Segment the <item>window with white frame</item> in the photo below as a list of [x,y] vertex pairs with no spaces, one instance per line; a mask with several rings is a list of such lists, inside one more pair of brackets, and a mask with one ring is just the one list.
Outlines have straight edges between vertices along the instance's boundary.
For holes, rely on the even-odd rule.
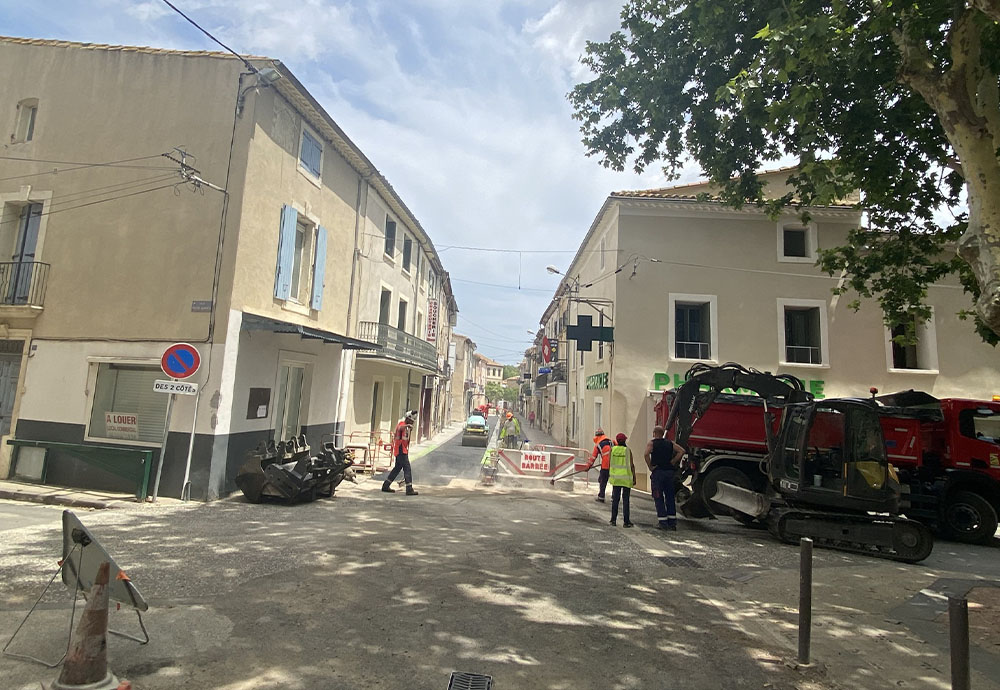
[[816,228],[814,224],[803,225],[802,223],[786,221],[777,223],[778,261],[783,262],[815,263],[816,259],[817,240],[816,235]]
[[392,298],[392,293],[390,289],[383,288],[381,291],[380,300],[379,319],[379,323],[387,325],[389,324],[390,313]]
[[303,123],[300,141],[299,162],[301,169],[317,180],[321,178],[323,149],[322,139]]
[[427,334],[424,331],[424,321],[423,314],[418,310],[416,317],[415,334],[418,338],[425,339]]
[[15,130],[11,136],[11,143],[25,143],[33,140],[38,108],[38,98],[31,98],[20,101],[17,105],[17,114],[15,126]]
[[779,333],[780,361],[784,364],[815,365],[829,365],[826,303],[821,300],[804,300],[778,299],[779,319]]
[[718,356],[718,321],[717,296],[713,295],[679,294],[669,294],[670,355],[672,359],[685,360],[716,361]]
[[[909,323],[903,323],[887,330],[887,357],[889,370],[924,371],[934,372],[938,370],[938,359],[934,319],[933,314],[928,320],[918,323],[915,317],[910,317]],[[915,342],[906,342],[910,335],[916,338]]]
[[168,396],[153,390],[155,381],[164,377],[158,366],[150,365],[100,362],[93,365],[96,369],[96,378],[90,418],[87,434],[88,438],[158,444],[162,442]]
[[603,420],[602,413],[603,403],[602,399],[598,398],[594,400],[594,426],[595,430],[603,427]]
[[[597,343],[598,349],[597,360],[603,360],[605,351],[605,341],[601,340]],[[599,312],[599,327],[602,328],[604,327],[604,322],[605,318],[603,312]]]
[[397,324],[396,326],[399,331],[406,331],[407,313],[408,302],[404,299],[400,298],[398,306],[397,319]]
[[413,244],[412,240],[409,236],[404,234],[402,253],[402,270],[408,273],[410,272],[413,248]]
[[322,308],[325,277],[326,249],[326,230],[313,220],[300,213],[292,206],[287,204],[282,208],[279,232],[278,253],[275,283],[275,298],[293,302],[318,310]]
[[292,266],[290,295],[293,300],[303,303],[307,300],[303,293],[307,290],[311,291],[313,264],[314,239],[315,233],[314,226],[300,217],[297,221]]
[[277,441],[286,440],[299,435],[305,422],[306,405],[310,381],[311,367],[303,362],[284,361],[279,364],[274,425],[274,434]]
[[396,232],[396,222],[387,216],[385,222],[385,238],[384,251],[385,255],[391,258],[395,256]]

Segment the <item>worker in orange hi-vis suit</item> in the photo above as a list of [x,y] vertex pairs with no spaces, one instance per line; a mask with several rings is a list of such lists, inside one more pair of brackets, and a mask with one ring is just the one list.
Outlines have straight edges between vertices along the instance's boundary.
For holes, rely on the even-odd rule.
[[409,411],[403,420],[399,422],[394,433],[392,451],[395,458],[395,463],[387,478],[383,483],[381,491],[394,494],[395,490],[390,487],[392,483],[402,470],[406,487],[406,495],[419,495],[412,485],[412,473],[408,455],[410,436],[416,415],[416,411]]

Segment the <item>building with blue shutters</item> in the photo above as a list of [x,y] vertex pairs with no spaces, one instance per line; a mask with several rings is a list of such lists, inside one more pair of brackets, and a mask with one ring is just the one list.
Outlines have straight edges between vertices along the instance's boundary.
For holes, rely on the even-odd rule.
[[[426,436],[446,423],[449,410],[448,340],[457,309],[449,281],[430,238],[386,179],[283,63],[269,58],[0,37],[0,60],[4,66],[0,122],[11,135],[0,163],[0,246],[6,243],[14,260],[0,266],[0,476],[59,485],[149,493],[163,455],[159,495],[180,496],[187,475],[191,497],[211,500],[235,490],[233,479],[247,452],[262,442],[305,434],[310,444],[368,436],[407,409],[420,409],[419,430]],[[198,385],[198,395],[175,395],[167,423],[168,395],[154,390],[154,382],[168,378],[160,369],[160,355],[174,342],[191,343],[201,355],[201,368],[187,381]]]

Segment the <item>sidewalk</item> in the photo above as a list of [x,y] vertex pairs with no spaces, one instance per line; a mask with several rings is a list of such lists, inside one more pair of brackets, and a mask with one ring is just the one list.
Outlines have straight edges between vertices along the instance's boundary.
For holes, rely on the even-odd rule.
[[[1,480],[0,485],[0,499],[13,500],[71,507],[98,509],[105,509],[139,504],[134,494],[87,490],[6,480]],[[177,499],[159,497],[157,503],[179,504],[184,502]]]

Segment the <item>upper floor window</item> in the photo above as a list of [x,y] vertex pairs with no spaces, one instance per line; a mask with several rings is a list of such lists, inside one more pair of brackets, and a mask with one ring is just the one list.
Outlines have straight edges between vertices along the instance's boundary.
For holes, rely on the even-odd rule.
[[600,269],[604,270],[606,265],[605,252],[606,240],[605,236],[600,239],[599,254]]
[[813,263],[816,259],[816,229],[814,225],[803,225],[799,223],[787,222],[779,222],[777,228],[778,260],[782,262],[801,262]]
[[927,321],[919,322],[912,316],[908,323],[903,323],[887,330],[888,344],[887,351],[889,370],[906,370],[934,372],[938,370],[938,361],[933,313]]
[[400,331],[406,331],[407,315],[407,310],[408,304],[406,300],[400,299],[398,304],[397,323],[396,328]]
[[306,171],[312,176],[317,179],[321,177],[323,147],[320,138],[313,134],[303,123],[299,155],[300,167]]
[[669,298],[671,335],[670,340],[672,359],[680,359],[716,361],[718,349],[718,331],[717,296],[711,295],[671,294]]
[[17,106],[17,113],[15,129],[11,136],[11,143],[23,143],[31,141],[33,138],[38,107],[38,99],[33,98],[20,101]]
[[389,324],[389,320],[392,294],[390,290],[383,288],[381,291],[380,300],[379,319],[379,323],[387,325]]
[[384,253],[389,257],[395,257],[396,232],[396,222],[392,220],[387,216],[385,223],[385,236]]
[[407,272],[410,273],[413,244],[412,239],[408,236],[404,235],[402,253],[402,269]]
[[781,364],[829,365],[826,307],[826,303],[821,300],[789,300],[779,299],[778,304],[781,326],[779,333]]
[[274,294],[278,299],[306,304],[318,311],[322,306],[326,256],[326,229],[301,214],[293,206],[285,205],[282,210],[279,234],[278,259]]

